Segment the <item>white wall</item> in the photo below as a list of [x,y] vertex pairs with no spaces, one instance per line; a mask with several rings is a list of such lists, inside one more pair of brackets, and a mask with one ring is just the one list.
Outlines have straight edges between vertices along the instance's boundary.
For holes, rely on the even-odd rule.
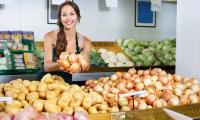
[[[134,0],[119,0],[119,8],[105,8],[105,0],[74,0],[79,6],[81,10],[82,17],[81,22],[78,27],[79,31],[95,41],[100,40],[104,41],[107,40],[114,40],[119,37],[126,38],[130,38],[130,37],[134,38],[143,39],[154,39],[158,40],[168,38],[174,38],[176,35],[176,4],[170,4],[166,3],[162,4],[162,11],[157,13],[157,28],[139,28],[134,27]],[[4,7],[0,6],[0,30],[30,30],[34,31],[36,40],[42,40],[45,33],[53,29],[57,29],[57,25],[47,24],[47,0],[11,0],[12,3],[4,5]]]
[[176,73],[186,76],[189,76],[199,78],[200,72],[199,70],[200,66],[200,20],[200,16],[197,11],[200,11],[200,6],[199,8],[200,1],[198,0],[179,0],[177,6],[177,48],[176,55],[177,53],[176,62]]

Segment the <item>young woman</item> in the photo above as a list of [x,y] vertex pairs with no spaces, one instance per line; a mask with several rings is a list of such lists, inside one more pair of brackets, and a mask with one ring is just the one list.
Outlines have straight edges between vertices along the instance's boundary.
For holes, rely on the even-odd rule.
[[[46,73],[50,73],[53,75],[58,75],[64,78],[67,83],[71,84],[72,82],[72,74],[68,73],[65,71],[60,70],[57,60],[58,60],[61,53],[64,52],[74,53],[78,54],[83,51],[85,51],[84,52],[86,56],[85,58],[89,64],[89,55],[91,44],[90,40],[86,37],[77,32],[76,27],[76,26],[80,21],[81,16],[79,8],[75,3],[70,1],[66,1],[60,5],[58,13],[58,23],[59,28],[58,30],[54,30],[47,33],[44,38],[44,48],[45,52],[44,59],[44,69],[40,70],[39,74],[37,78],[39,81]],[[83,71],[87,70],[87,68],[82,68],[82,72]]]

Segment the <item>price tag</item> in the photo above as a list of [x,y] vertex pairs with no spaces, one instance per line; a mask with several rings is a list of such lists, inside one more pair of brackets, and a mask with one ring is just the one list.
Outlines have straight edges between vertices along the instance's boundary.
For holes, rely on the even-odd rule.
[[145,90],[142,91],[130,92],[123,94],[119,94],[119,96],[120,98],[130,96],[135,96],[146,95],[147,93],[147,91]]
[[109,7],[118,7],[118,0],[106,0],[106,6]]
[[151,0],[151,11],[160,11],[161,9],[161,0]]
[[0,97],[0,102],[5,102],[9,104],[11,104],[13,100],[13,98],[11,97]]

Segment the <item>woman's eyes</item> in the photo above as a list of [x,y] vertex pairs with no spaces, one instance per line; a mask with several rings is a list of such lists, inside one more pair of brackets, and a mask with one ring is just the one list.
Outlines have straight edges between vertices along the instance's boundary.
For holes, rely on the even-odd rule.
[[[67,15],[69,14],[62,14],[63,17],[69,16]],[[70,13],[69,15],[72,16],[76,14],[74,13]]]

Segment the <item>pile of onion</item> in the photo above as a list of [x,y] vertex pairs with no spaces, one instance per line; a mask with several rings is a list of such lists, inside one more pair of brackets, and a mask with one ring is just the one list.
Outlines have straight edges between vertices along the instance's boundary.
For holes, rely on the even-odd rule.
[[[119,71],[115,73],[109,77],[102,77],[98,79],[100,80],[91,80],[88,82],[86,82],[86,88],[91,89],[103,95],[106,101],[111,105],[116,105],[117,102],[119,107],[121,107],[120,110],[124,110],[133,109],[138,109],[142,110],[145,109],[162,107],[169,106],[182,105],[200,102],[200,85],[199,85],[197,80],[193,78],[185,78],[179,75],[175,74],[170,74],[159,68],[150,69],[144,70],[138,70],[138,71],[133,68],[132,68],[125,72],[119,72]],[[133,100],[130,96],[126,98],[121,99],[116,97],[120,94],[126,93],[129,92],[140,91],[142,90],[146,90],[147,94],[143,96],[135,96],[134,99],[134,103]]]
[[70,53],[66,52],[62,52],[60,56],[58,61],[59,61],[58,63],[61,70],[66,71],[70,73],[75,73],[86,70],[89,68],[89,65],[85,58],[84,59],[85,55],[83,53],[79,54]]

